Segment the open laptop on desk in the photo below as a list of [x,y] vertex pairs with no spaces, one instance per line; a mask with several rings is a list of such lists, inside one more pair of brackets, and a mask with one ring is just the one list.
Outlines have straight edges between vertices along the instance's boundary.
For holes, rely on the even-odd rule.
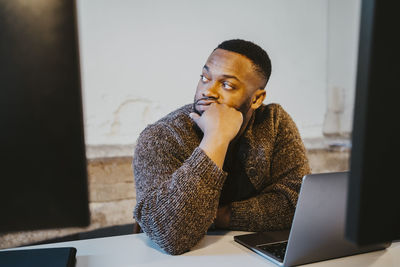
[[304,176],[297,205],[290,233],[289,231],[268,232],[235,236],[234,240],[273,262],[281,266],[292,266],[345,256],[383,249],[387,248],[391,242],[358,247],[345,239],[345,232],[346,204],[348,185],[348,172],[340,172],[336,173],[316,174]]

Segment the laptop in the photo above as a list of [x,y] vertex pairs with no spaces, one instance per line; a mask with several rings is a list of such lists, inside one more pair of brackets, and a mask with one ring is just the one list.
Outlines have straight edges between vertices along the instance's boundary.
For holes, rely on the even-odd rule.
[[325,260],[383,249],[387,248],[391,243],[384,243],[365,246],[358,246],[346,240],[344,236],[345,230],[345,220],[348,182],[348,172],[337,172],[335,173],[313,174],[304,176],[291,229],[288,231],[267,232],[235,236],[234,240],[260,255],[280,266],[292,266]]

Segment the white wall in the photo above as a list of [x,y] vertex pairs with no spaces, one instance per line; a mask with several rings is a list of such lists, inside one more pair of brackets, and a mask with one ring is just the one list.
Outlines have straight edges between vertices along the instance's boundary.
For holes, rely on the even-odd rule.
[[327,135],[336,135],[349,136],[352,130],[353,114],[355,92],[358,44],[358,38],[360,14],[360,1],[334,0],[328,1],[328,44],[327,51],[328,55],[327,74],[327,105],[328,105],[324,123],[323,132]]
[[[85,120],[86,141],[87,145],[100,145],[133,144],[144,127],[184,104],[192,102],[201,69],[212,50],[223,40],[234,38],[240,38],[253,41],[265,49],[270,55],[272,62],[272,76],[267,88],[267,98],[264,103],[278,102],[290,113],[296,122],[304,138],[322,136],[324,119],[327,109],[328,77],[328,59],[335,56],[328,53],[329,19],[329,0],[300,0],[296,1],[284,0],[254,0],[240,1],[226,0],[214,1],[210,0],[196,1],[175,0],[168,1],[78,0],[78,7]],[[339,64],[354,64],[354,49]],[[351,2],[350,6],[357,6],[358,0],[349,1],[341,0],[343,9],[347,7],[346,2]],[[353,8],[349,15],[358,16],[358,10]],[[354,38],[349,38],[350,47],[354,46]],[[359,20],[352,17],[350,24]]]

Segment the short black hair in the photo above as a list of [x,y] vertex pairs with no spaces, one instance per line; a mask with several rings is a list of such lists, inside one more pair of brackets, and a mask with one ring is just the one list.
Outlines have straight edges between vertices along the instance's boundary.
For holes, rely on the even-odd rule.
[[251,60],[254,65],[256,71],[260,73],[265,80],[265,86],[268,81],[270,77],[271,73],[271,62],[269,57],[266,51],[257,45],[252,42],[240,39],[233,39],[231,40],[227,40],[218,45],[216,49],[223,49],[229,51],[238,53],[246,57]]

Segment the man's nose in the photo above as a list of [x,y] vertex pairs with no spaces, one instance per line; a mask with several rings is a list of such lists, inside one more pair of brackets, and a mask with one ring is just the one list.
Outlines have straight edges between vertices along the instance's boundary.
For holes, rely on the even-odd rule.
[[209,97],[216,98],[217,100],[218,96],[218,89],[216,83],[214,83],[206,87],[204,91],[202,92],[202,96],[205,97]]

